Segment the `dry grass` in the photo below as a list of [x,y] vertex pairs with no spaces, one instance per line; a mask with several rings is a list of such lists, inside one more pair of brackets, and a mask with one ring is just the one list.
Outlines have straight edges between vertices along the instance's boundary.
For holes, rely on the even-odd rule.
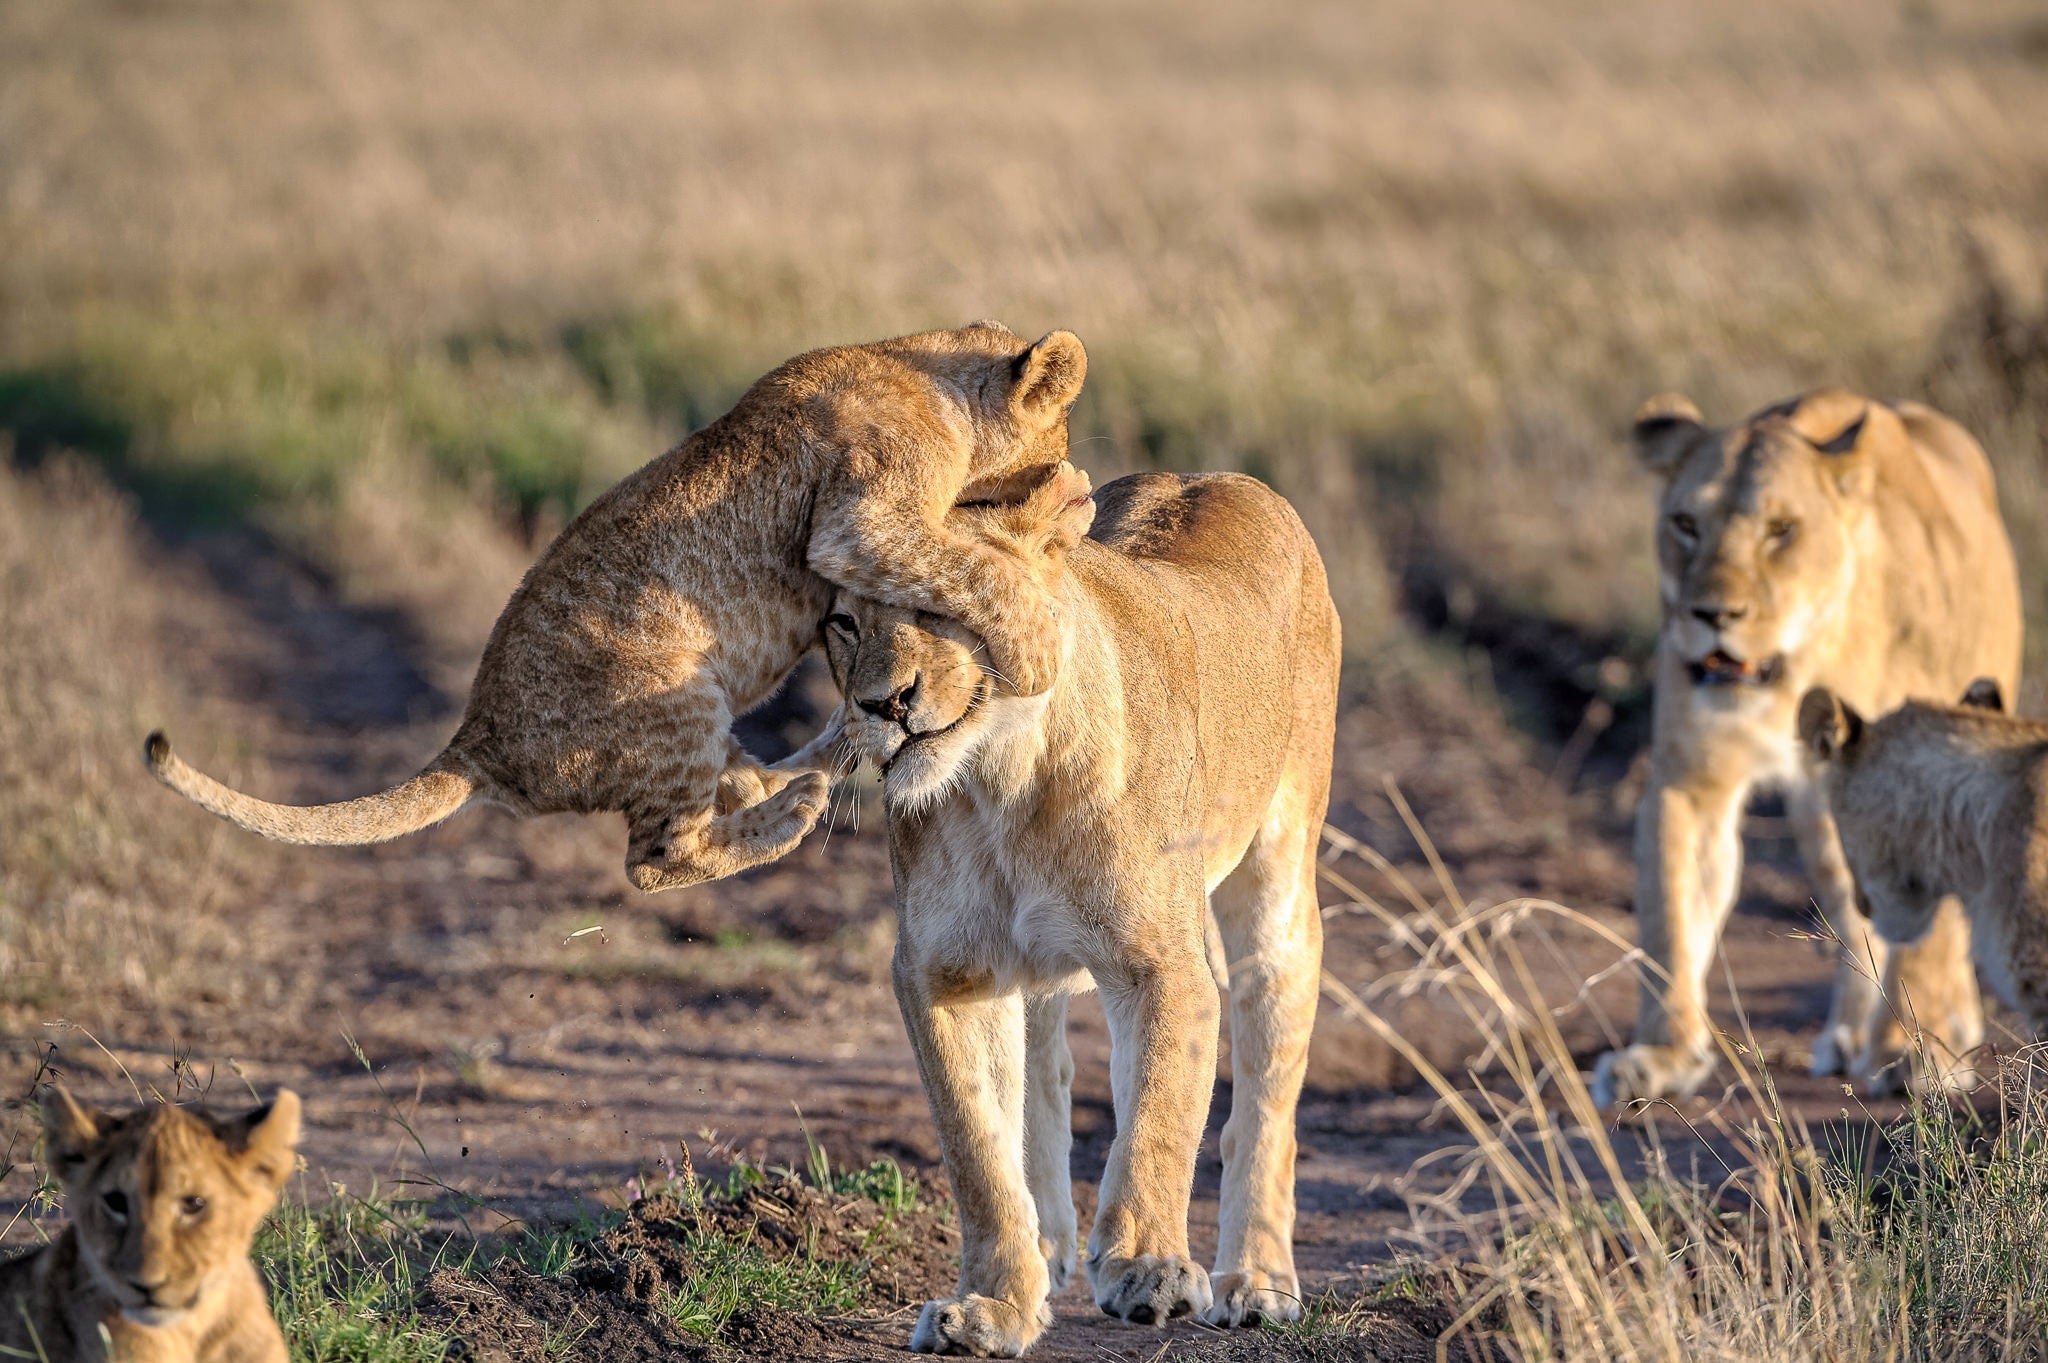
[[64,460],[28,477],[0,464],[0,1018],[49,1023],[48,1006],[72,1007],[91,999],[149,1010],[171,993],[228,986],[245,955],[245,944],[220,918],[266,852],[189,821],[152,819],[138,792],[145,783],[135,740],[167,707],[159,645],[163,599],[138,548],[132,510],[92,468]]
[[[1429,895],[1377,861],[1408,902],[1399,913],[1378,903],[1336,865],[1325,875],[1356,907],[1397,925],[1419,962],[1357,991],[1326,976],[1326,994],[1403,1055],[1435,1092],[1464,1145],[1449,1150],[1463,1165],[1451,1191],[1417,1207],[1417,1240],[1463,1261],[1462,1315],[1442,1345],[1448,1358],[1500,1356],[1467,1345],[1508,1344],[1515,1358],[1733,1363],[2003,1363],[2047,1357],[2048,1213],[2038,1174],[2048,1110],[2039,1063],[2024,1053],[2006,1069],[2002,1104],[1988,1121],[1937,1102],[1915,1105],[1901,1121],[1816,1133],[1785,1110],[1745,1030],[1720,1038],[1728,1095],[1704,1113],[1660,1102],[1642,1110],[1635,1130],[1610,1124],[1595,1107],[1559,1024],[1583,1004],[1545,1000],[1533,983],[1546,938],[1589,931],[1629,949],[1598,923],[1559,905],[1526,900],[1482,907],[1463,904],[1447,877]],[[1392,1004],[1414,995],[1437,999],[1479,1038],[1481,1060],[1464,1073],[1445,1073],[1394,1022]]]
[[[20,0],[0,14],[0,359],[45,366],[93,343],[226,316],[280,343],[211,384],[171,366],[170,395],[209,390],[231,426],[200,448],[263,474],[300,451],[241,412],[240,399],[295,386],[342,409],[332,457],[392,442],[458,465],[544,463],[543,493],[575,500],[794,348],[985,315],[1081,330],[1098,358],[1084,421],[1113,440],[1086,451],[1100,471],[1143,462],[1251,467],[1297,496],[1326,543],[1358,644],[1383,638],[1389,594],[1382,553],[1591,630],[1641,633],[1649,619],[1643,486],[1612,437],[1641,395],[1680,385],[1729,415],[1821,379],[1914,392],[1968,276],[1958,226],[1981,217],[2038,223],[2048,208],[2048,34],[2021,0],[1724,4],[1639,10],[1475,0],[1391,6],[901,4],[653,5],[298,3],[161,7]],[[293,377],[334,338],[471,399],[454,416],[495,452],[468,460],[404,393],[328,394]],[[145,435],[206,417],[175,403],[138,419]],[[2037,445],[2003,450],[2008,473],[2036,479]],[[126,359],[105,384],[126,401]]]

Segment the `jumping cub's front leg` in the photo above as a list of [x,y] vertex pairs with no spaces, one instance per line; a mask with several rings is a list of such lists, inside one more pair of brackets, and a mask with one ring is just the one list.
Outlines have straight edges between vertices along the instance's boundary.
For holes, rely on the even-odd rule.
[[1215,1081],[1219,1002],[1205,958],[1199,907],[1188,912],[1185,939],[1115,963],[1092,964],[1111,1034],[1112,1085],[1118,1132],[1110,1150],[1089,1247],[1088,1272],[1096,1303],[1104,1313],[1145,1325],[1208,1311],[1212,1301],[1209,1274],[1188,1250],[1187,1223],[1194,1169]]
[[961,1226],[962,1266],[956,1294],[924,1305],[910,1343],[916,1352],[991,1357],[1017,1357],[1050,1324],[1048,1264],[1041,1248],[1036,1214],[1024,1166],[1025,1024],[1023,1000],[1014,994],[952,1002],[934,999],[930,981],[898,957],[897,995],[935,1120]]

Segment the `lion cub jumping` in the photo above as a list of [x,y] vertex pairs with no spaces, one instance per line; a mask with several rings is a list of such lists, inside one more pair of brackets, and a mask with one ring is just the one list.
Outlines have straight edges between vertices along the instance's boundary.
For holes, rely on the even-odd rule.
[[[1825,781],[1845,854],[1877,932],[1895,946],[1919,942],[1935,927],[1946,895],[1959,897],[1967,914],[1975,964],[1998,998],[2024,1015],[2036,1036],[2048,1036],[2048,797],[2048,725],[2005,715],[2002,691],[1993,678],[1973,682],[1957,707],[1911,702],[1871,722],[1823,687],[1808,691],[1801,702],[1798,732]],[[1890,999],[1890,1007],[1917,1015],[1940,1010],[1943,999]]]
[[46,1158],[64,1188],[72,1223],[54,1242],[0,1265],[0,1356],[80,1363],[285,1363],[287,1349],[249,1254],[253,1235],[295,1166],[300,1123],[300,1100],[287,1089],[265,1106],[229,1119],[190,1109],[156,1105],[120,1117],[84,1110],[60,1087],[44,1107]]
[[[1015,1357],[1046,1328],[1048,1296],[1076,1269],[1077,1217],[1069,1179],[1071,1061],[1064,1032],[1068,994],[1099,987],[1110,1032],[1116,1126],[1084,1266],[1102,1311],[1141,1324],[1194,1313],[1219,1326],[1297,1318],[1301,1305],[1293,1255],[1295,1118],[1321,979],[1315,858],[1331,775],[1340,632],[1316,546],[1286,502],[1246,476],[1142,474],[1105,486],[1093,538],[1085,539],[1090,507],[1049,488],[1025,507],[978,513],[982,533],[1033,566],[1059,602],[1064,654],[1055,684],[1039,698],[1001,696],[976,661],[978,642],[964,627],[842,594],[825,626],[849,745],[884,771],[899,928],[893,975],[960,1214],[964,1255],[957,1293],[925,1306],[910,1341],[918,1351]],[[1220,975],[1228,973],[1234,1088],[1220,1144],[1223,1167],[1216,1264],[1207,1273],[1189,1252],[1189,1197],[1216,1076]]]
[[750,760],[729,735],[733,718],[763,700],[813,644],[836,583],[878,600],[961,619],[987,641],[1002,681],[1021,696],[1042,692],[1053,680],[1059,645],[1048,595],[1013,559],[948,525],[956,503],[1013,501],[1066,474],[1067,414],[1085,379],[1086,353],[1073,334],[1059,330],[1028,346],[997,322],[806,353],[760,379],[730,412],[600,496],[554,540],[515,592],[489,639],[463,720],[446,749],[417,776],[375,796],[301,809],[258,800],[228,788],[179,761],[161,733],[149,737],[146,760],[164,784],[239,825],[279,841],[327,845],[377,842],[418,830],[481,798],[523,814],[622,811],[628,820],[628,877],[647,892],[717,879],[785,854],[813,827],[828,798],[820,741],[772,771]]

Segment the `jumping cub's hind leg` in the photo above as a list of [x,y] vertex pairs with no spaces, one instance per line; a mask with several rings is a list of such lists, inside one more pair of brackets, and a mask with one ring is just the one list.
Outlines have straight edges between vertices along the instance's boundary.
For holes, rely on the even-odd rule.
[[[826,807],[830,781],[821,771],[775,772],[749,759],[730,738],[729,721],[721,707],[679,706],[660,749],[668,759],[626,810],[628,826],[627,874],[637,888],[650,893],[715,880],[786,855],[813,828]],[[739,804],[758,790],[761,796]]]
[[1317,904],[1314,854],[1320,819],[1302,828],[1269,826],[1260,833],[1243,861],[1216,889],[1211,898],[1227,964],[1232,1050],[1232,1108],[1221,1135],[1222,1175],[1217,1259],[1211,1281],[1213,1302],[1203,1319],[1211,1325],[1238,1326],[1299,1319],[1302,1300],[1290,1241],[1295,1217],[1296,1114],[1320,986],[1321,918]]

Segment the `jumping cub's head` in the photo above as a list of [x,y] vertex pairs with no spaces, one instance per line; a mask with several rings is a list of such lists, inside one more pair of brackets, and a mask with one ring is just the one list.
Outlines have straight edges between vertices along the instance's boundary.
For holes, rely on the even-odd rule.
[[[926,805],[943,795],[966,762],[1006,722],[1027,722],[1043,709],[1045,697],[1017,698],[997,689],[982,640],[956,620],[880,604],[841,590],[823,627],[827,657],[844,698],[845,735],[854,752],[883,769],[888,802],[900,811]],[[948,521],[954,527],[1020,559],[1054,597],[1069,553],[1088,531],[1096,512],[1087,475],[1065,463],[1041,472],[1021,500],[1011,505],[962,505]]]
[[82,1258],[98,1285],[131,1320],[144,1325],[168,1325],[196,1306],[246,1263],[254,1233],[294,1167],[300,1124],[300,1102],[292,1091],[281,1091],[273,1102],[235,1117],[217,1118],[201,1110],[160,1105],[117,1116],[81,1108],[63,1088],[55,1088],[44,1106],[46,1159],[64,1188]]

